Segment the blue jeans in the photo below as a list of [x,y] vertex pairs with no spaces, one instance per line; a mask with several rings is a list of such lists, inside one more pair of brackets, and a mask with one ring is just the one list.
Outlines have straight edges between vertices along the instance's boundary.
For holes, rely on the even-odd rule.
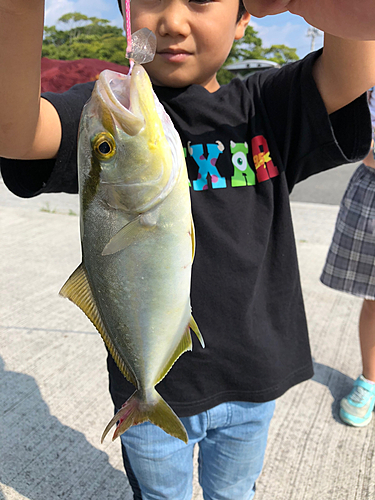
[[170,436],[158,427],[147,422],[130,428],[121,437],[123,455],[125,468],[134,493],[134,500],[191,500],[192,494],[193,464],[193,449],[195,444],[199,444],[199,482],[203,490],[204,500],[251,500],[255,493],[255,482],[262,469],[269,426],[274,411],[275,401],[265,403],[228,402],[194,416],[181,418],[189,437],[188,444]]

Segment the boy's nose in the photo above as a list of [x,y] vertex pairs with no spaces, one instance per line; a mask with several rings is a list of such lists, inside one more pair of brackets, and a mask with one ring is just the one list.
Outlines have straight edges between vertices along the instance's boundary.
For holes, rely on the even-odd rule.
[[190,29],[186,10],[182,4],[182,2],[177,1],[169,2],[168,8],[164,9],[160,19],[159,26],[159,32],[161,36],[169,35],[173,37],[180,36],[186,37],[189,33]]

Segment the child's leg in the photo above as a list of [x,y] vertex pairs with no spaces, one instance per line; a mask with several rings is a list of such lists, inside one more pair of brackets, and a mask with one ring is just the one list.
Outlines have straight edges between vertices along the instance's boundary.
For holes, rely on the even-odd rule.
[[234,402],[220,405],[208,411],[207,435],[199,444],[199,480],[203,490],[203,496],[205,500],[251,500],[255,493],[255,483],[262,469],[268,434],[269,425],[274,411],[275,401],[264,403],[250,403]]
[[181,418],[189,437],[188,445],[170,436],[158,427],[147,422],[130,428],[121,435],[125,468],[127,469],[134,494],[134,499],[151,500],[191,500],[192,494],[193,464],[193,448],[196,443],[200,444],[199,461],[199,477],[205,500],[249,500],[253,498],[255,488],[254,484],[262,469],[269,425],[273,415],[275,403],[272,401],[267,403],[246,403],[240,402],[224,403],[192,417]]
[[128,481],[133,492],[133,500],[142,500],[142,496],[138,481],[131,466],[126,449],[122,441],[121,439],[121,443],[123,462],[128,480]]
[[135,499],[152,500],[172,499],[177,500],[191,500],[192,494],[193,462],[193,448],[196,441],[190,439],[187,445],[180,440],[171,436],[155,425],[146,422],[130,428],[121,435],[121,441],[124,448],[123,452],[124,464],[129,474],[129,481],[132,487]]
[[340,401],[340,418],[349,425],[357,427],[363,427],[369,424],[372,419],[375,402],[375,301],[365,299],[363,302],[359,320],[359,334],[363,369],[362,374],[354,383],[353,388],[349,394]]
[[363,367],[363,376],[367,379],[375,382],[375,301],[364,299],[359,321],[359,333],[361,350]]

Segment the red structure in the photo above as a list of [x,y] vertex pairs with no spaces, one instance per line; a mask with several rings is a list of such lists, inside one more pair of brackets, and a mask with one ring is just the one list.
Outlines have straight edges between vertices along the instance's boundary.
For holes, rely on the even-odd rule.
[[60,93],[65,91],[77,83],[83,83],[96,80],[101,72],[105,69],[108,69],[122,73],[127,74],[129,67],[109,62],[96,59],[84,59],[67,61],[65,60],[56,60],[45,58],[41,58],[41,88],[42,92],[50,91]]

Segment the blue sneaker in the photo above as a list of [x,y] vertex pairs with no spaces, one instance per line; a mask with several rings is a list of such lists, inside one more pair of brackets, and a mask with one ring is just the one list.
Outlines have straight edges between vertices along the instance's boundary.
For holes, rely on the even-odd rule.
[[363,427],[369,424],[371,420],[375,403],[375,384],[368,383],[362,375],[354,382],[354,386],[349,395],[343,398],[340,403],[340,410],[339,414],[342,421],[347,424],[356,427]]

